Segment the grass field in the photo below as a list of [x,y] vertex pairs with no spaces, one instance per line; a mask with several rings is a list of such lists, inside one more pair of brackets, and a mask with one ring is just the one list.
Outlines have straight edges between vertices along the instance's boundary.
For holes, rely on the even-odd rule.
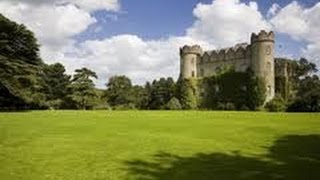
[[158,111],[154,112],[140,111],[117,112],[101,111],[37,111],[33,112],[0,113],[0,180],[19,179],[33,180],[52,179],[78,180],[111,179],[144,179],[148,180],[169,179],[189,180],[212,179],[320,179],[320,114],[278,114],[259,112],[255,113],[249,112],[172,112]]

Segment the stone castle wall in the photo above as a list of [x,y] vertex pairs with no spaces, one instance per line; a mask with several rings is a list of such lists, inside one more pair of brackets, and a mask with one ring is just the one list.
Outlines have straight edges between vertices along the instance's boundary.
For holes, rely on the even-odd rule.
[[211,76],[217,73],[223,69],[223,68],[232,67],[237,71],[238,71],[242,72],[247,70],[250,66],[251,65],[250,61],[251,57],[251,50],[249,45],[244,43],[245,44],[239,44],[234,47],[225,49],[210,51],[205,52],[199,60],[197,64],[197,73],[198,71],[197,77],[206,77]]
[[252,33],[250,44],[244,43],[238,44],[233,47],[210,51],[203,52],[200,46],[196,45],[192,46],[185,46],[180,49],[180,74],[182,78],[197,78],[208,77],[216,74],[225,68],[233,67],[237,72],[243,72],[250,68],[256,75],[264,80],[266,88],[266,101],[270,100],[274,97],[275,87],[274,50],[274,35],[272,31],[268,33],[262,29],[258,34]]

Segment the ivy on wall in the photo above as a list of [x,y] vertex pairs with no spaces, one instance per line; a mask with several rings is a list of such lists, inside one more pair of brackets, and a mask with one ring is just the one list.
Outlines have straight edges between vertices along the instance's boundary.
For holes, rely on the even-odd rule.
[[230,110],[256,110],[264,104],[265,98],[265,88],[263,80],[253,75],[252,71],[249,70],[245,72],[236,72],[233,68],[223,73],[213,76],[204,78],[200,81],[199,86],[200,95],[199,97],[200,107],[205,109]]

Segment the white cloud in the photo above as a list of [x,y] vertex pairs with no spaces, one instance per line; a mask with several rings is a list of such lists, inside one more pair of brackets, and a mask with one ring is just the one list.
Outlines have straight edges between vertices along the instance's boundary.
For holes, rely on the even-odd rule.
[[269,17],[273,16],[279,11],[281,7],[276,3],[275,3],[273,4],[272,5],[270,9],[269,9],[267,13],[267,17]]
[[293,38],[307,43],[307,47],[304,50],[304,55],[312,61],[316,62],[319,67],[320,63],[320,20],[319,22],[320,16],[320,2],[309,8],[304,7],[295,1],[294,1],[283,8],[271,18],[271,22],[276,30],[280,32],[288,34]]
[[89,25],[96,23],[96,19],[89,13],[93,10],[103,9],[110,10],[117,10],[119,7],[117,0],[95,0],[91,1],[89,6],[89,1],[85,0],[45,0],[47,1],[39,0],[0,0],[0,12],[9,18],[19,23],[23,23],[31,30],[35,33],[41,45],[41,55],[44,60],[51,62],[57,60],[62,57],[64,52],[73,45],[73,37],[87,29]]
[[219,46],[230,46],[238,42],[248,42],[251,32],[257,32],[263,29],[269,30],[270,27],[267,21],[266,21],[258,10],[257,4],[255,2],[251,2],[248,4],[242,3],[238,0],[217,0],[212,2],[212,4],[198,4],[193,13],[197,19],[192,27],[187,30],[187,35],[199,40],[206,41]]
[[214,47],[229,46],[239,42],[248,42],[251,32],[257,32],[263,29],[270,29],[270,26],[258,10],[257,3],[251,2],[247,4],[242,3],[238,0],[218,0],[214,1],[210,4],[198,4],[193,13],[197,19],[191,27],[187,29],[185,35],[179,37],[173,36],[169,38],[160,40],[144,40],[135,35],[120,35],[100,40],[88,40],[80,44],[75,44],[72,37],[82,32],[89,26],[96,23],[96,19],[89,13],[102,8],[106,10],[119,10],[118,0],[96,0],[92,1],[82,0],[60,0],[42,1],[38,0],[34,1],[28,0],[0,0],[0,11],[11,19],[27,25],[30,29],[34,31],[42,44],[41,51],[42,57],[48,62],[54,62],[51,60],[57,60],[65,64],[69,73],[78,68],[86,66],[97,72],[100,80],[96,83],[101,87],[113,75],[125,74],[131,78],[133,82],[141,84],[148,80],[150,81],[156,78],[167,76],[177,77],[179,72],[179,47],[188,44],[199,44],[206,49],[210,49]]
[[57,5],[68,4],[72,4],[77,6],[82,9],[83,9],[89,12],[91,11],[98,10],[111,10],[115,11],[119,10],[120,7],[119,2],[118,0],[2,0],[0,1],[6,2],[10,2],[17,5],[18,4],[22,3],[27,4],[34,6],[38,6],[47,5],[52,6]]
[[[68,69],[73,69],[75,64],[80,67],[85,66],[94,69],[97,73],[100,79],[98,86],[103,88],[103,84],[113,75],[127,75],[132,79],[134,83],[141,84],[145,83],[147,81],[152,81],[153,79],[165,76],[177,77],[179,72],[178,70],[179,62],[179,47],[184,44],[192,44],[199,43],[187,37],[172,37],[168,39],[156,41],[145,41],[135,35],[121,35],[101,40],[86,41],[80,44],[78,48],[74,49],[72,55],[64,58]],[[210,47],[210,45],[204,42],[200,42],[200,44],[206,47]]]
[[76,58],[72,56],[66,57],[68,66],[73,67],[75,63],[80,66],[86,66],[95,70],[101,78],[98,84],[101,87],[108,78],[114,75],[124,74],[128,76],[136,83],[143,84],[146,80],[150,81],[156,78],[167,76],[178,77],[179,69],[179,47],[188,44],[199,44],[206,49],[212,48],[216,46],[224,46],[233,45],[238,42],[247,42],[251,33],[259,31],[262,29],[268,29],[269,25],[263,18],[259,11],[256,3],[252,2],[247,5],[238,1],[225,1],[219,0],[207,5],[200,4],[195,8],[194,13],[197,19],[193,26],[188,29],[185,36],[177,37],[169,37],[171,38],[155,41],[146,41],[134,35],[122,35],[116,36],[102,40],[87,41],[79,45],[73,54],[77,54]]

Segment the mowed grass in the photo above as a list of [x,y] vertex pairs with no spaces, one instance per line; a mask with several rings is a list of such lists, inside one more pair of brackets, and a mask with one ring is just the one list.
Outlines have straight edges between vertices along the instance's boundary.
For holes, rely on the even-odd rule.
[[36,111],[32,112],[0,113],[0,180],[21,179],[31,180],[54,179],[76,180],[111,179],[147,179],[151,180],[164,179],[179,179],[184,180],[197,179],[320,179],[320,114],[297,114],[249,112],[164,111]]

